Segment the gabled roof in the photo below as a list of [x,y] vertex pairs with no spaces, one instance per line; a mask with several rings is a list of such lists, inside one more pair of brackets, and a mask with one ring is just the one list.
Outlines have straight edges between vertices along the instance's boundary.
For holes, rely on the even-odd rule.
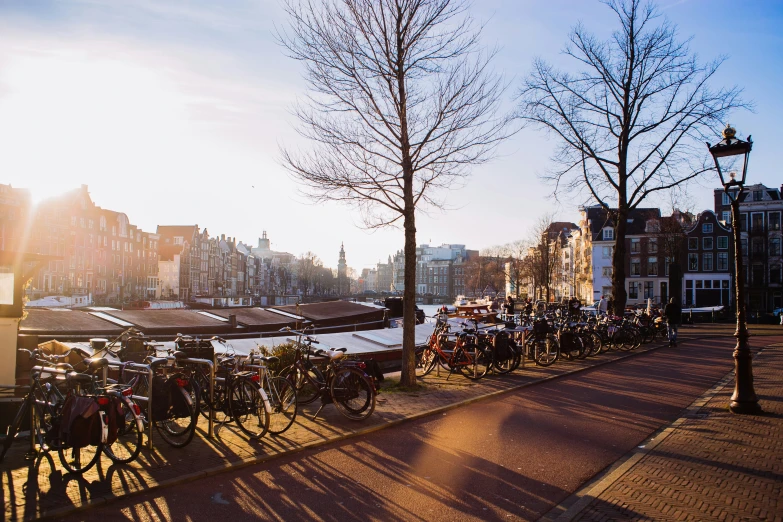
[[157,233],[163,238],[183,237],[189,241],[199,232],[198,225],[191,225],[169,226],[157,225]]
[[[644,234],[646,230],[646,225],[649,220],[654,219],[661,220],[661,214],[660,209],[656,208],[636,208],[629,211],[626,235],[637,235]],[[614,228],[616,224],[613,216],[605,208],[598,206],[585,208],[586,217],[589,221],[590,227],[590,232],[594,241],[600,240],[600,235],[603,228],[609,227]]]

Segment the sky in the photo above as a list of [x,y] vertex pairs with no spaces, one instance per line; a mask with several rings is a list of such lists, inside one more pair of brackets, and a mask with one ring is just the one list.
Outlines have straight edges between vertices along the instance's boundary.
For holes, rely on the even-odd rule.
[[[86,184],[96,205],[128,214],[131,223],[153,233],[157,225],[194,224],[254,245],[265,230],[274,249],[299,255],[311,250],[328,266],[335,267],[342,242],[349,266],[361,271],[403,248],[402,229],[363,230],[357,212],[336,203],[314,204],[297,192],[296,184],[281,166],[280,147],[307,148],[309,144],[296,134],[293,105],[307,93],[301,65],[285,56],[273,35],[288,23],[278,0],[178,1],[132,0],[0,0],[0,183],[30,189],[35,203]],[[727,56],[712,86],[740,86],[755,110],[733,114],[730,121],[742,137],[752,133],[754,144],[747,179],[777,188],[783,181],[776,145],[783,111],[783,1],[661,0],[657,5],[683,38],[693,36],[691,47],[702,61]],[[478,250],[526,238],[540,216],[551,212],[559,221],[576,221],[584,196],[573,194],[552,195],[554,187],[541,179],[551,167],[552,141],[535,129],[525,128],[503,143],[494,161],[474,168],[463,186],[440,194],[448,208],[417,215],[417,244],[457,243]],[[492,67],[509,81],[502,108],[513,111],[515,93],[537,56],[564,68],[569,65],[561,52],[570,30],[578,21],[603,38],[612,27],[612,12],[596,0],[474,0],[469,13],[483,25],[482,45],[500,48]],[[697,211],[712,208],[713,177],[687,187],[690,208]],[[646,205],[670,209],[666,195]]]

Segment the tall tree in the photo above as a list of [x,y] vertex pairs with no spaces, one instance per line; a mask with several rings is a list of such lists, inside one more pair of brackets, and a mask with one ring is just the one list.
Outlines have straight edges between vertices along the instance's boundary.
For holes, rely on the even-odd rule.
[[566,191],[586,190],[589,196],[613,214],[615,225],[612,284],[615,309],[623,310],[627,297],[625,287],[626,226],[629,213],[650,195],[679,186],[713,168],[705,160],[705,138],[714,136],[731,109],[746,107],[737,87],[712,90],[708,84],[725,58],[701,65],[689,49],[689,40],[678,41],[675,26],[661,17],[652,3],[646,0],[605,0],[605,4],[616,14],[618,27],[607,41],[600,41],[579,24],[572,31],[564,53],[573,60],[574,72],[562,72],[538,58],[520,91],[520,115],[523,120],[540,128],[556,138],[558,145],[553,158],[555,165],[549,178]]
[[301,184],[305,193],[317,201],[331,200],[346,203],[362,211],[365,225],[371,228],[402,224],[405,236],[404,308],[403,347],[401,385],[415,386],[414,308],[416,257],[416,208],[437,207],[443,203],[435,197],[437,188],[451,187],[468,172],[468,167],[489,160],[498,143],[507,135],[507,118],[497,116],[498,102],[504,87],[499,77],[488,72],[493,53],[483,52],[478,45],[479,31],[474,29],[462,0],[286,0],[285,9],[291,20],[290,30],[279,33],[279,40],[291,57],[304,63],[310,94],[296,110],[300,134],[316,143],[312,152],[282,150],[283,163]]
[[317,281],[319,270],[324,266],[319,258],[313,253],[309,251],[299,256],[296,266],[297,281],[299,288],[303,293],[303,297],[307,298],[309,291],[314,288]]

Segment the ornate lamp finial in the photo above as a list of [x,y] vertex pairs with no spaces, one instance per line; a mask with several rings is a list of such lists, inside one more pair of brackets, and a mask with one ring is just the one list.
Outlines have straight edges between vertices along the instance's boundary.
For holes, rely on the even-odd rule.
[[735,138],[736,134],[736,129],[735,129],[729,124],[727,124],[726,128],[722,131],[722,135],[724,139],[731,139]]

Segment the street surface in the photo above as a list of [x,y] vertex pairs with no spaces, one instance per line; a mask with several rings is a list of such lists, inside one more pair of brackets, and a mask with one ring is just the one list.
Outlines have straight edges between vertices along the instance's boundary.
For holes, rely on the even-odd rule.
[[684,408],[733,368],[733,338],[694,340],[676,347],[656,350],[587,371],[540,384],[439,414],[312,450],[288,455],[273,461],[173,487],[134,496],[74,514],[65,520],[103,521],[108,519],[149,520],[240,520],[254,518],[273,520],[536,520],[580,487],[583,483],[627,453],[657,429],[677,418]]

